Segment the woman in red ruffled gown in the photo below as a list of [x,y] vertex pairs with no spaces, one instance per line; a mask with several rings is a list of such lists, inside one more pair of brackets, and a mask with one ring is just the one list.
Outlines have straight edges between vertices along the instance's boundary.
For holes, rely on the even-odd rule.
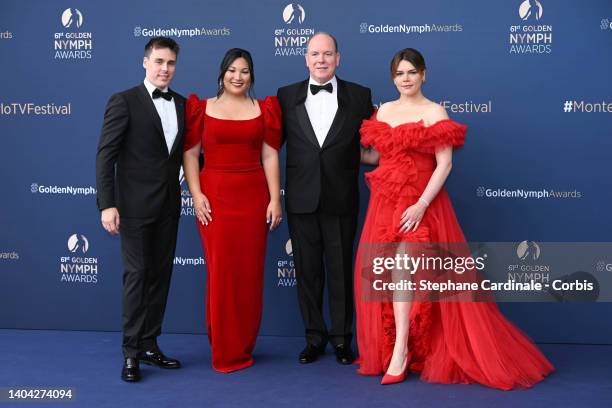
[[370,120],[364,121],[361,130],[361,141],[364,148],[362,158],[364,162],[379,165],[365,176],[371,192],[369,205],[356,260],[355,280],[359,374],[378,375],[385,373],[382,384],[402,382],[408,370],[421,372],[421,380],[439,383],[477,383],[505,390],[520,387],[528,387],[540,381],[554,368],[527,336],[503,317],[496,304],[492,302],[393,301],[394,297],[381,301],[367,299],[373,278],[364,272],[368,269],[362,259],[373,243],[465,243],[465,239],[443,185],[451,169],[452,148],[463,146],[466,127],[449,119],[443,107],[425,98],[420,91],[425,78],[425,63],[421,54],[413,49],[405,49],[395,54],[391,66],[391,75],[400,94],[399,99],[382,105]]
[[[260,325],[262,310],[263,274],[267,232],[277,227],[281,220],[280,189],[278,150],[281,144],[280,107],[275,97],[266,97],[263,101],[253,99],[249,92],[254,82],[253,64],[249,52],[239,49],[230,49],[221,63],[218,97],[205,100],[192,95],[188,98],[186,109],[187,128],[184,158],[184,171],[192,196],[207,265],[206,313],[207,332],[212,350],[212,367],[218,371],[231,372],[253,365],[252,353]],[[204,155],[204,166],[200,173],[198,160],[201,150]]]

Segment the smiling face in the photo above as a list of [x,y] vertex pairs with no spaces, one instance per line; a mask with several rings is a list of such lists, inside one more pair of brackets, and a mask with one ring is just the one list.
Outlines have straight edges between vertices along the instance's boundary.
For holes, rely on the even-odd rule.
[[145,69],[146,79],[157,88],[163,89],[169,86],[175,73],[177,56],[175,52],[168,48],[153,48],[149,56],[145,56],[143,60],[143,66]]
[[311,78],[320,84],[327,82],[335,75],[336,68],[339,64],[340,59],[340,55],[337,51],[333,40],[329,35],[323,34],[317,34],[310,39],[306,57],[306,64],[309,70]]
[[223,79],[223,87],[225,92],[236,95],[246,95],[251,85],[251,70],[249,69],[249,65],[245,58],[240,57],[234,60],[229,66],[225,72]]
[[399,62],[394,73],[393,81],[398,90],[401,95],[410,96],[414,96],[420,94],[422,84],[425,78],[425,70],[419,71],[410,61],[403,60]]

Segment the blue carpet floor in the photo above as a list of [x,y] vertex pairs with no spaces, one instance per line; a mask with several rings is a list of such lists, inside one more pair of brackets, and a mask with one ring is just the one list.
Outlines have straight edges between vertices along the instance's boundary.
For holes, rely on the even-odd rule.
[[0,408],[11,406],[32,407],[163,407],[270,407],[283,406],[319,408],[333,406],[342,408],[363,407],[533,407],[612,407],[612,346],[564,345],[540,345],[558,370],[532,389],[505,392],[474,385],[441,385],[424,383],[413,373],[405,383],[384,387],[379,384],[380,378],[356,375],[355,366],[339,366],[330,351],[316,363],[305,365],[297,364],[297,355],[303,346],[302,338],[260,337],[257,344],[254,366],[231,374],[216,373],[210,366],[210,350],[206,337],[199,335],[162,335],[160,345],[166,353],[181,360],[183,368],[179,370],[165,370],[142,365],[143,380],[135,385],[120,381],[121,358],[119,333],[21,330],[0,330],[0,388],[15,387],[70,387],[75,390],[76,401],[69,403],[28,403],[0,402]]

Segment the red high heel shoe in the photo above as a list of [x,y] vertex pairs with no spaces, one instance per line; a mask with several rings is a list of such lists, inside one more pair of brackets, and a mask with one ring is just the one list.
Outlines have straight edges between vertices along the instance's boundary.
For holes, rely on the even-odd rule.
[[406,363],[406,367],[402,373],[397,375],[393,375],[385,373],[382,380],[380,380],[380,384],[383,385],[394,384],[398,383],[403,382],[408,374],[408,360],[407,359]]

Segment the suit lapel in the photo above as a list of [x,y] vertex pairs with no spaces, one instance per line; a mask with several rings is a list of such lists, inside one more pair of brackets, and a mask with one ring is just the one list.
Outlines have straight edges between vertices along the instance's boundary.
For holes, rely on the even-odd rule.
[[170,154],[171,156],[179,145],[183,135],[184,129],[184,106],[183,102],[176,97],[176,93],[173,92],[174,95],[173,100],[175,104],[175,108],[177,116],[177,134],[174,141],[173,145]]
[[295,105],[296,113],[300,127],[305,138],[318,148],[320,148],[317,138],[309,118],[305,105],[307,94],[309,81],[307,80],[301,83],[296,94]]
[[322,148],[326,148],[339,134],[346,118],[346,112],[348,105],[348,98],[346,86],[343,81],[337,78],[338,90],[337,89],[338,104],[338,108],[334,117],[332,124],[324,141]]
[[141,84],[139,87],[140,92],[138,94],[140,98],[143,105],[150,116],[153,122],[161,137],[164,138],[164,144],[165,146],[165,141],[163,129],[162,125],[161,120],[153,102],[144,84]]

